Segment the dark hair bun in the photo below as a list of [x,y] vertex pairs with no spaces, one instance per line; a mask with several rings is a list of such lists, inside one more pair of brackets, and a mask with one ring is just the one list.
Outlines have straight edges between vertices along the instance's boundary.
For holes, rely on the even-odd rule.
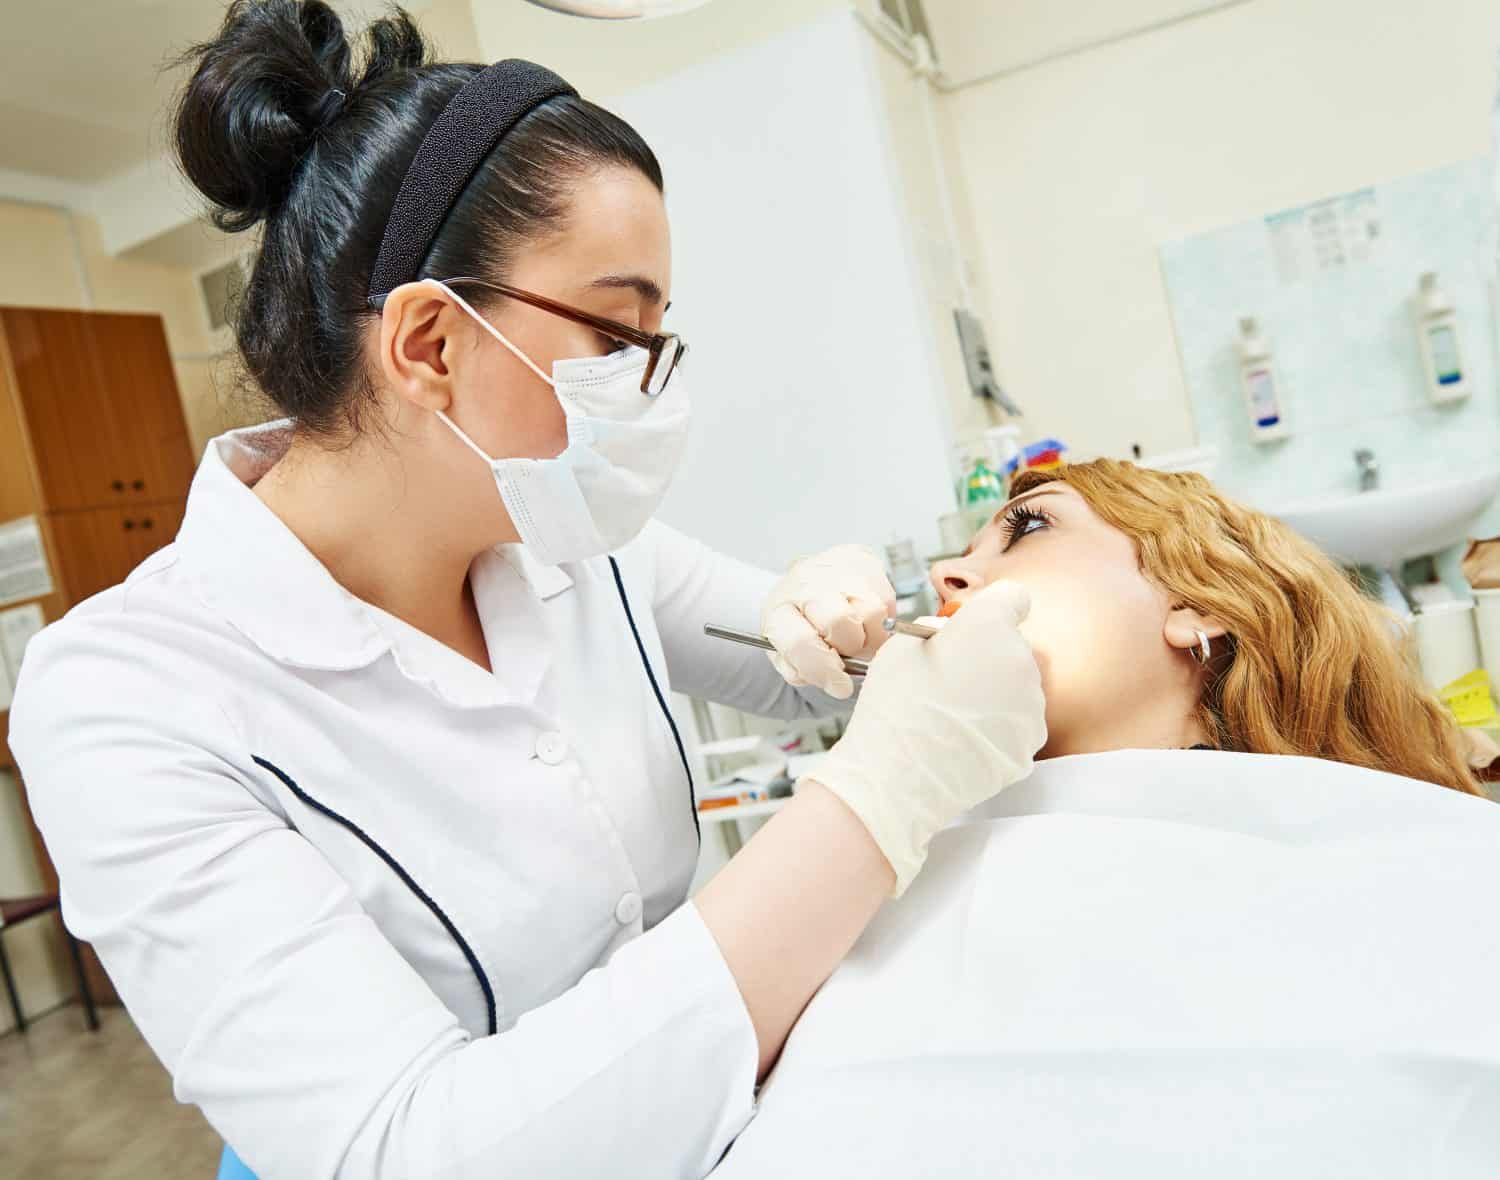
[[213,222],[227,231],[241,231],[274,214],[285,200],[301,160],[348,103],[358,85],[393,68],[422,64],[426,48],[412,20],[399,10],[369,29],[370,52],[363,78],[357,82],[351,71],[351,48],[339,16],[324,0],[234,0],[215,39],[190,48],[180,60],[195,67],[175,106],[174,135],[177,158],[188,179],[214,204]]
[[[484,67],[473,63],[432,63],[420,29],[399,7],[372,23],[353,53],[340,21],[324,0],[235,0],[217,36],[185,54],[187,80],[176,107],[176,151],[185,174],[214,205],[214,221],[230,231],[264,222],[254,268],[233,313],[244,375],[306,436],[341,444],[361,431],[378,389],[367,359],[370,280],[403,180],[435,120]],[[637,169],[660,190],[661,168],[645,142],[622,120],[574,96],[558,96],[529,111],[490,151],[443,219],[419,275],[478,275],[504,281],[524,247],[564,226],[573,189],[590,170],[608,164]]]

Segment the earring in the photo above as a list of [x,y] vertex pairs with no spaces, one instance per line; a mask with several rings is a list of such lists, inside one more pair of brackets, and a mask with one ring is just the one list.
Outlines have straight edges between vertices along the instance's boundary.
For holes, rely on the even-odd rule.
[[1194,630],[1199,642],[1198,648],[1194,653],[1194,657],[1201,666],[1205,667],[1209,665],[1212,653],[1208,635],[1203,630]]

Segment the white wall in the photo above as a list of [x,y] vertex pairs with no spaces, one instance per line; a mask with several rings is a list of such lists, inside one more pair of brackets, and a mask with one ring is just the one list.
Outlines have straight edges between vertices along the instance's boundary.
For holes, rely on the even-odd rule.
[[985,318],[984,285],[972,208],[960,180],[950,106],[929,82],[916,73],[909,62],[880,37],[865,35],[879,88],[884,140],[891,157],[905,228],[903,243],[921,280],[926,330],[942,382],[942,426],[949,445],[971,439],[1007,418],[993,403],[975,397],[970,389],[954,320],[954,310],[963,307]]
[[[1487,152],[1500,8],[1488,0],[1255,0],[1246,4],[948,94],[963,177],[977,221],[982,267],[988,277],[991,345],[1033,428],[1057,434],[1084,452],[1126,454],[1134,441],[1150,452],[1193,444],[1194,426],[1183,384],[1157,253],[1161,241]],[[952,4],[940,15],[962,20],[965,6]]]
[[693,386],[696,427],[683,468],[663,508],[662,519],[743,558],[775,569],[801,554],[849,540],[877,545],[896,533],[933,552],[937,516],[952,509],[944,403],[947,395],[928,329],[928,306],[908,243],[910,237],[885,137],[870,40],[848,12],[836,7],[814,21],[673,72],[648,86],[611,98],[609,105],[638,128],[663,161],[674,240],[673,325],[694,349],[683,373]]

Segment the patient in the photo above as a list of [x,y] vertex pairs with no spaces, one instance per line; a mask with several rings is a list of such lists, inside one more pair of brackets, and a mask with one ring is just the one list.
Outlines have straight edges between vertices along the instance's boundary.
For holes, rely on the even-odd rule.
[[884,908],[801,1017],[759,1099],[759,1111],[713,1179],[944,1178],[1234,1180],[1423,1176],[1492,1180],[1500,1153],[1500,922],[1500,811],[1481,797],[1459,754],[1457,729],[1404,661],[1397,624],[1304,541],[1273,520],[1225,500],[1204,479],[1100,460],[1018,480],[1015,496],[963,557],[937,565],[931,576],[945,602],[961,601],[1000,577],[1027,585],[1033,608],[1023,627],[1041,665],[1050,736],[1032,773],[933,839],[926,866],[905,896]]
[[1326,557],[1280,522],[1226,499],[1199,475],[1157,472],[1121,462],[1099,460],[1019,477],[1009,503],[960,558],[937,563],[931,578],[944,603],[959,602],[1000,578],[1016,580],[1030,588],[1033,606],[1023,630],[1037,653],[1047,700],[1048,741],[1038,758],[1129,748],[1212,748],[1260,753],[1308,755],[1391,772],[1475,794],[1480,793],[1463,757],[1459,731],[1405,659],[1398,623]]

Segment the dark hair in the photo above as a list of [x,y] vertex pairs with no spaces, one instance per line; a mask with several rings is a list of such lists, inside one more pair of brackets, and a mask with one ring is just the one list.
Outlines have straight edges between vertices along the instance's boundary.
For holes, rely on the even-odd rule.
[[[408,14],[398,8],[369,27],[358,67],[340,18],[323,0],[233,0],[216,39],[190,48],[180,61],[196,67],[175,103],[175,154],[186,176],[213,205],[213,223],[233,233],[264,222],[259,256],[236,313],[236,337],[248,374],[277,408],[308,432],[328,435],[359,428],[359,410],[371,393],[360,346],[370,313],[364,300],[389,211],[423,136],[456,92],[483,66],[432,63],[426,41]],[[503,282],[520,246],[561,225],[577,178],[605,164],[635,167],[662,190],[660,165],[642,137],[615,115],[576,96],[559,96],[527,113],[491,151],[446,216],[418,277],[471,275]]]

